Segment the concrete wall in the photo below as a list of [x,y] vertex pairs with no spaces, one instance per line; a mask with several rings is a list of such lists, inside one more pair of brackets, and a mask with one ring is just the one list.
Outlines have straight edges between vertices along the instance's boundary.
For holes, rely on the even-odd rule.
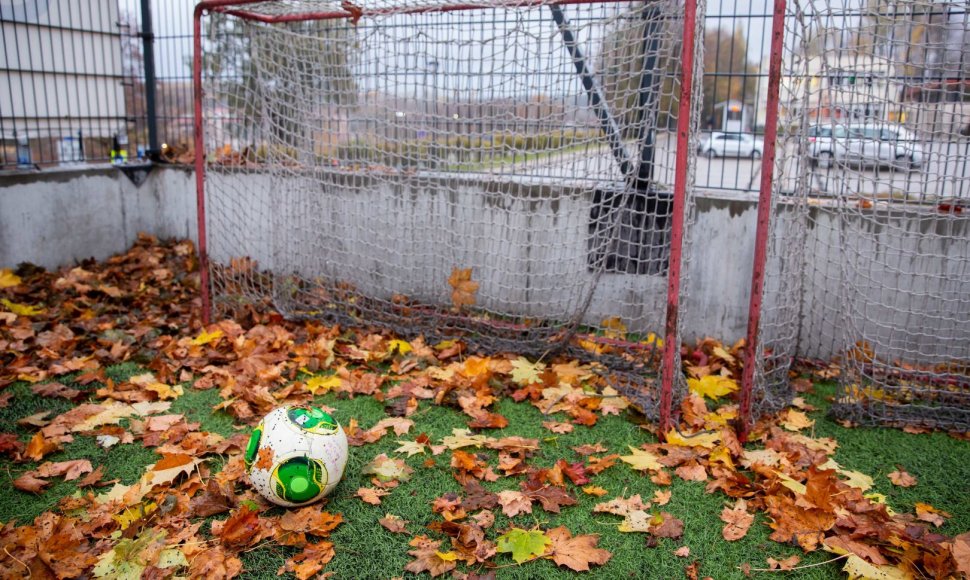
[[[210,174],[208,201],[210,258],[220,262],[245,255],[276,271],[350,281],[363,293],[390,297],[390,290],[426,301],[449,302],[448,278],[454,268],[474,268],[474,280],[481,282],[477,304],[496,313],[564,319],[577,310],[594,288],[585,322],[595,324],[617,315],[631,331],[659,331],[663,325],[667,277],[662,275],[590,274],[587,264],[591,194],[586,188],[420,176],[379,176],[336,174],[279,177],[236,171]],[[766,338],[776,344],[797,345],[801,355],[827,357],[845,348],[842,335],[865,337],[884,346],[889,355],[933,361],[970,356],[970,309],[956,306],[970,304],[970,218],[941,214],[933,209],[905,211],[877,208],[840,214],[835,208],[813,207],[808,219],[788,206],[776,211],[778,249],[767,280]],[[101,259],[127,248],[142,230],[160,237],[196,238],[194,175],[183,169],[159,168],[138,188],[115,168],[106,168],[0,177],[0,268],[27,261],[51,268],[91,257]],[[756,219],[755,201],[699,197],[693,219],[683,310],[686,339],[711,335],[730,342],[745,336]]]
[[170,169],[154,170],[141,187],[137,187],[117,168],[107,166],[67,170],[51,170],[38,173],[16,173],[0,175],[0,268],[13,266],[21,262],[30,262],[50,269],[88,258],[104,259],[129,247],[142,231],[162,237],[196,238],[195,188],[193,175],[186,171]]

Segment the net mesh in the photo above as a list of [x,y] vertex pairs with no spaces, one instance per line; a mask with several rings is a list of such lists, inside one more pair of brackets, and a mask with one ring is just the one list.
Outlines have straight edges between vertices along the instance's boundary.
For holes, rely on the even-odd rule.
[[[693,142],[677,143],[675,130],[680,93],[683,5],[675,0],[567,5],[488,6],[473,10],[416,12],[423,4],[373,3],[356,19],[299,20],[299,15],[340,8],[319,2],[266,2],[241,7],[254,14],[295,21],[269,24],[217,12],[207,16],[204,58],[207,229],[213,305],[221,313],[271,304],[286,316],[378,326],[435,340],[460,338],[474,348],[511,351],[543,358],[562,351],[600,362],[603,378],[626,389],[645,412],[653,414],[665,316],[676,148],[694,149]],[[693,209],[692,167],[688,174],[687,214]]]
[[794,356],[841,360],[840,394],[834,411],[854,423],[906,424],[963,430],[970,428],[970,309],[970,240],[964,203],[970,192],[970,34],[966,3],[939,1],[856,2],[796,0],[789,2],[781,108],[782,116],[769,263],[768,302],[761,331],[764,346],[758,376],[769,402],[786,398],[788,374]]

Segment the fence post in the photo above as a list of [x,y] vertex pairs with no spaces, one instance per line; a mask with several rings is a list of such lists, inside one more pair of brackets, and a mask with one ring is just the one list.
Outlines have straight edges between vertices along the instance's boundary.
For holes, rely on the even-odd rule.
[[746,441],[751,424],[751,403],[755,377],[761,313],[763,304],[764,284],[767,256],[767,246],[770,229],[772,191],[776,149],[780,83],[781,73],[786,0],[775,0],[772,24],[772,34],[764,144],[761,173],[754,260],[753,266],[745,356],[739,405],[739,437],[742,442]]
[[144,79],[148,136],[149,145],[146,154],[147,158],[157,160],[160,153],[160,148],[158,134],[156,100],[156,79],[154,49],[154,36],[151,5],[151,0],[141,0],[141,8],[142,28],[140,36],[143,43]]
[[667,294],[667,303],[660,400],[659,439],[664,440],[672,425],[672,404],[674,383],[681,369],[675,366],[680,348],[680,343],[678,330],[682,267],[682,258],[689,158],[690,153],[688,149],[691,126],[691,112],[692,108],[697,0],[685,0],[682,61],[674,187]]

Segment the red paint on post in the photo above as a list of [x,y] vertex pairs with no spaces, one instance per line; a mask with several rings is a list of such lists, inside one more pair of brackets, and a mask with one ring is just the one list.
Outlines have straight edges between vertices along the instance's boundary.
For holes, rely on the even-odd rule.
[[195,162],[197,207],[198,248],[200,264],[202,312],[202,323],[206,325],[211,324],[211,291],[209,283],[209,273],[207,251],[205,200],[205,156],[203,126],[202,52],[201,21],[206,2],[202,2],[196,6],[194,13],[193,32],[194,36],[193,69]]
[[676,357],[680,347],[677,333],[682,266],[682,257],[686,200],[686,187],[688,175],[690,122],[693,85],[696,21],[696,0],[685,0],[681,85],[678,118],[673,211],[671,230],[671,242],[668,278],[667,305],[660,402],[660,437],[665,437],[671,426],[671,408],[674,381],[681,370],[675,367]]
[[764,284],[767,255],[767,247],[770,225],[773,175],[776,147],[779,100],[786,0],[775,0],[772,24],[772,38],[769,71],[764,153],[762,159],[756,238],[745,355],[739,406],[739,439],[745,443],[752,424],[751,407],[758,346],[758,334],[763,303]]

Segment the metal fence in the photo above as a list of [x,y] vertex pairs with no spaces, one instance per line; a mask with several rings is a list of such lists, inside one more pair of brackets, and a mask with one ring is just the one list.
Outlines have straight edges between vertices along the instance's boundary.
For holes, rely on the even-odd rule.
[[[192,137],[191,20],[195,0],[47,0],[43,2],[0,2],[0,39],[3,49],[0,59],[0,169],[30,168],[153,158],[176,162],[190,158]],[[753,6],[738,0],[709,1],[704,33],[705,61],[702,125],[706,130],[750,135],[762,130],[766,111],[768,36],[771,15],[764,5]],[[759,163],[750,153],[746,158],[704,160],[696,170],[700,190],[756,193]],[[670,139],[658,138],[660,147]]]

